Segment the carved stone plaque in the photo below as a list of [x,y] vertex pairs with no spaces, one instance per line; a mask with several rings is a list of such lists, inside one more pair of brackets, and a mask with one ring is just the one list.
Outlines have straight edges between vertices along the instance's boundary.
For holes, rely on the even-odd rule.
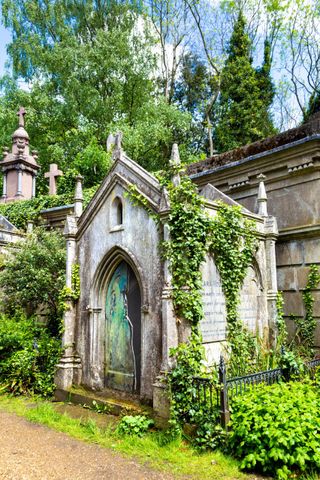
[[203,288],[203,296],[204,318],[200,324],[200,328],[203,338],[203,343],[215,342],[224,340],[226,337],[226,315],[225,298],[222,289],[220,277],[212,257],[207,257],[206,261],[202,268]]

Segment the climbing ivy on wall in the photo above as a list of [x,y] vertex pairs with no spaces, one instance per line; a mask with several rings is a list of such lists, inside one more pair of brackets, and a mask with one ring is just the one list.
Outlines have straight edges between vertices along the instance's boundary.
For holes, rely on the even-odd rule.
[[[169,259],[169,266],[171,274],[172,299],[178,323],[185,319],[191,326],[191,334],[187,344],[181,344],[170,353],[175,360],[175,367],[168,374],[168,381],[171,394],[171,416],[173,424],[176,428],[180,420],[193,421],[194,410],[190,402],[191,378],[196,375],[206,374],[204,366],[204,351],[199,326],[200,322],[204,317],[202,298],[202,281],[201,266],[207,254],[212,254],[220,275],[226,302],[229,341],[232,351],[238,352],[241,348],[245,359],[245,348],[251,348],[250,335],[243,326],[238,317],[238,310],[240,289],[257,246],[257,240],[255,222],[244,218],[240,206],[232,206],[219,203],[216,215],[212,218],[205,209],[205,199],[199,195],[197,187],[187,175],[181,175],[180,181],[174,183],[161,178],[161,182],[167,187],[170,204],[170,212],[166,221],[169,228],[170,238],[162,245],[165,258]],[[146,208],[145,201],[136,190],[132,189],[129,194],[133,200]],[[170,173],[176,176],[179,172],[176,166]]]
[[170,201],[170,212],[168,220],[170,239],[163,245],[166,258],[168,258],[172,277],[172,298],[177,318],[183,318],[191,323],[194,332],[203,317],[202,294],[202,277],[200,269],[208,249],[208,240],[212,226],[212,221],[205,211],[203,198],[198,195],[197,188],[187,176],[182,176],[180,184],[176,186],[171,183],[167,185]]
[[314,308],[314,299],[312,291],[318,287],[320,282],[320,273],[317,265],[312,264],[310,267],[309,276],[308,274],[307,284],[303,291],[302,296],[305,308],[305,314],[304,318],[296,318],[296,323],[298,331],[297,333],[298,335],[300,344],[304,347],[306,351],[305,353],[310,356],[314,345],[314,336],[316,325],[316,321],[314,317],[313,306]]

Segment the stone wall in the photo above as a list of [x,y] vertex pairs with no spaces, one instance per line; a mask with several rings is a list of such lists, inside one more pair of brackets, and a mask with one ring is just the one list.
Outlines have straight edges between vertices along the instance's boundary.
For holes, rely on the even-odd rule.
[[[315,135],[245,159],[220,167],[194,174],[192,178],[201,188],[209,182],[251,211],[258,212],[257,195],[259,181],[256,177],[262,173],[266,176],[265,182],[268,199],[268,213],[276,217],[279,229],[279,237],[276,244],[278,288],[284,292],[286,318],[291,336],[294,331],[294,324],[290,317],[291,315],[304,316],[304,310],[301,293],[306,284],[310,264],[320,264],[320,204],[319,200],[320,178],[320,137]],[[314,294],[315,302],[314,308],[318,324],[315,341],[315,346],[320,347],[320,290],[316,290]]]

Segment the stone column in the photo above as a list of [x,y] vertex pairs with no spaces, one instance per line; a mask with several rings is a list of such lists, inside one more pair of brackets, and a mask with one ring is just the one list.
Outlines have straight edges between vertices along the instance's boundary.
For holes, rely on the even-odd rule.
[[22,170],[20,169],[18,169],[17,187],[17,191],[16,196],[21,196],[22,194]]
[[[81,380],[81,361],[76,352],[75,343],[76,307],[73,300],[70,299],[66,301],[66,308],[63,319],[64,327],[64,331],[62,341],[62,345],[64,352],[57,367],[55,378],[55,383],[58,389],[67,390],[74,384],[79,384]],[[68,216],[66,222],[64,233],[66,240],[67,253],[66,268],[66,287],[71,288],[72,286],[72,267],[76,260],[76,236],[77,230],[76,219],[72,216]]]
[[[174,347],[178,346],[178,332],[172,299],[172,290],[171,275],[169,267],[169,260],[164,260],[164,285],[162,293],[162,358],[161,371],[167,371],[173,365],[169,355],[170,349]],[[164,241],[168,241],[169,237],[169,228],[167,224],[163,224],[163,235]]]
[[89,312],[90,346],[89,352],[90,376],[90,387],[94,390],[102,390],[104,386],[104,339],[101,334],[104,330],[102,323],[104,319],[102,317],[102,308],[98,307],[94,308],[90,308],[88,314]]
[[3,193],[2,197],[4,200],[7,196],[7,173],[4,173],[3,178]]
[[276,332],[277,310],[276,305],[278,289],[277,288],[276,254],[275,247],[276,241],[278,237],[278,229],[276,219],[275,217],[270,216],[265,218],[266,252],[267,278],[267,299],[268,307],[269,329],[269,337],[271,346],[275,346],[276,338]]
[[[170,404],[168,396],[167,386],[165,380],[165,374],[172,366],[172,361],[169,354],[171,348],[178,346],[178,334],[177,323],[174,311],[172,299],[172,280],[170,270],[170,265],[168,260],[164,260],[163,271],[164,281],[162,295],[162,354],[161,371],[159,376],[153,386],[153,407],[158,417],[166,421],[170,415]],[[168,194],[164,188],[160,204],[160,210],[161,220],[163,227],[163,240],[168,241],[170,237],[169,228],[167,221],[170,208]]]
[[36,194],[36,175],[33,175],[32,178],[32,198],[35,198]]

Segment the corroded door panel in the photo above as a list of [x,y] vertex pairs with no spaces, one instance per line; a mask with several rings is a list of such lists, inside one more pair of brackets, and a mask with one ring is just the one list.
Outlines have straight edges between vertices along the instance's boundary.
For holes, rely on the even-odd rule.
[[107,291],[106,302],[106,333],[105,364],[106,386],[116,389],[132,392],[139,392],[140,386],[141,364],[141,297],[139,285],[135,275],[131,268],[126,262],[122,261],[116,268],[110,280]]

